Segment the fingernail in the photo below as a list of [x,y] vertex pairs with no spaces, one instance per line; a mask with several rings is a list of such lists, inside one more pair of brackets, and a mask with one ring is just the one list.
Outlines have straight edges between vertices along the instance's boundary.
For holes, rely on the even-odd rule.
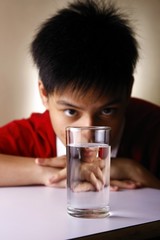
[[37,164],[39,163],[39,159],[37,157],[35,160],[36,165]]
[[119,190],[118,186],[110,186],[110,191],[118,191]]
[[44,163],[44,159],[40,158],[36,158],[35,161],[35,163],[40,164]]

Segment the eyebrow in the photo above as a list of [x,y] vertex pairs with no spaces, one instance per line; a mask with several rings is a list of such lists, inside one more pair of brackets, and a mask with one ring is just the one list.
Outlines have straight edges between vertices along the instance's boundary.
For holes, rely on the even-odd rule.
[[120,104],[122,103],[122,99],[121,98],[117,98],[115,99],[114,99],[108,102],[101,106],[101,108],[109,107],[113,105]]
[[[57,100],[56,103],[67,107],[71,107],[79,109],[83,109],[81,107],[74,104],[68,102],[64,100]],[[118,104],[122,103],[122,99],[121,98],[117,98],[110,101],[111,102],[105,103],[105,104],[101,106],[101,108],[112,105],[117,104]]]
[[67,107],[71,107],[80,109],[81,107],[78,106],[74,104],[68,102],[64,100],[59,100],[57,101],[56,102],[56,103]]
[[116,98],[112,100],[106,104],[104,105],[112,105],[122,103],[123,99],[122,101],[122,98],[118,97],[120,98]]

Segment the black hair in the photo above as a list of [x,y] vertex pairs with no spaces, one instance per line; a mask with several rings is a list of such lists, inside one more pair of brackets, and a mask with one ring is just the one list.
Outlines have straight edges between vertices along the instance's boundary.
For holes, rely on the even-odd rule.
[[65,8],[59,11],[52,17],[47,20],[40,28],[31,45],[31,52],[34,60],[39,70],[39,75],[48,94],[52,93],[56,90],[64,91],[68,86],[77,91],[81,90],[85,93],[91,88],[97,88],[100,92],[115,91],[118,89],[128,88],[131,84],[134,71],[138,57],[138,45],[133,31],[126,17],[119,12],[119,9],[115,8],[112,4],[107,4],[103,1],[93,0],[79,0],[71,3]]

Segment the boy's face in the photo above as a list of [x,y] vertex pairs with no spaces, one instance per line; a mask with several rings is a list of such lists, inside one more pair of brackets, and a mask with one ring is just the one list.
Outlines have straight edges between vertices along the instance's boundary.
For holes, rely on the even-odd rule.
[[91,92],[91,91],[86,94],[81,96],[77,94],[70,90],[65,90],[62,92],[56,92],[48,96],[44,94],[45,90],[43,89],[43,85],[41,82],[40,90],[41,96],[44,104],[49,111],[52,124],[54,130],[56,134],[59,138],[65,145],[65,128],[68,126],[111,126],[111,136],[110,143],[113,148],[119,135],[120,130],[123,124],[125,111],[128,101],[127,97],[122,96],[122,94],[114,96],[103,96],[98,99],[96,92]]

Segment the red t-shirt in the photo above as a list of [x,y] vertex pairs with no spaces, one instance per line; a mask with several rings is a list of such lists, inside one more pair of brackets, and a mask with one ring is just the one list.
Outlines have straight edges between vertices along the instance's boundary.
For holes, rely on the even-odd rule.
[[132,98],[128,107],[126,114],[126,119],[125,126],[118,153],[118,157],[124,157],[133,159],[138,161],[147,168],[158,177],[160,178],[160,107],[146,101],[140,99]]
[[0,153],[19,156],[35,157],[39,157],[44,158],[56,156],[56,136],[53,130],[50,119],[48,110],[43,113],[33,113],[28,119],[16,120],[0,128]]
[[[117,157],[131,158],[140,162],[146,167],[154,174],[158,177],[160,177],[160,108],[155,105],[139,99],[132,98],[126,112],[126,118],[125,125],[120,144]],[[10,123],[0,128],[0,153],[8,154],[12,155],[34,157],[51,157],[56,156],[56,137],[50,121],[49,112],[45,111],[44,113],[34,113],[27,119],[17,120]]]

